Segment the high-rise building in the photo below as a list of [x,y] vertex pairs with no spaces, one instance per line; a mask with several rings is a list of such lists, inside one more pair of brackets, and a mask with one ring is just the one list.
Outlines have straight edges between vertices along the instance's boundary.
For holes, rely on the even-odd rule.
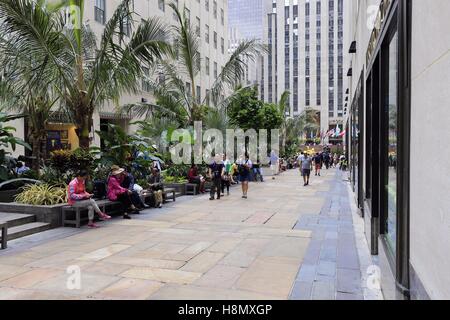
[[262,28],[263,22],[263,2],[266,0],[228,0],[229,26],[230,28],[239,30],[242,39],[256,39],[263,40],[263,32]]
[[[284,91],[291,92],[288,112],[292,116],[300,115],[306,108],[311,108],[317,111],[321,126],[320,132],[313,133],[315,137],[324,136],[330,130],[338,126],[342,127],[344,104],[343,72],[344,60],[343,50],[344,32],[344,0],[267,0],[264,6],[264,43],[267,43],[269,52],[265,60],[264,71],[264,99],[269,102],[276,103]],[[329,142],[341,142],[340,138]]]
[[[263,4],[264,0],[248,0],[244,1],[240,0],[228,0],[229,24],[229,53],[231,54],[238,46],[241,41],[246,40],[255,39],[262,43],[263,39]],[[261,89],[263,64],[263,55],[251,60],[245,62],[247,64],[244,77],[241,82],[243,86],[256,85]],[[260,90],[260,95],[262,94]]]
[[[185,11],[200,40],[201,71],[196,80],[196,87],[199,99],[204,99],[208,91],[213,84],[216,76],[228,59],[228,5],[227,0],[140,0],[134,1],[135,21],[136,26],[143,19],[157,16],[168,25],[173,25],[177,23],[177,19],[169,5],[171,3],[177,4],[179,9]],[[105,25],[112,16],[121,0],[86,0],[84,10],[84,20],[95,33],[98,41],[101,37]],[[112,102],[103,106],[99,106],[94,114],[93,121],[94,125],[91,131],[92,144],[100,146],[100,140],[94,131],[101,130],[108,122],[120,125],[129,132],[133,132],[135,128],[129,124],[135,120],[125,114],[121,115],[116,112],[116,106]],[[74,149],[78,148],[78,139],[75,133],[75,126],[69,123],[62,123],[62,119],[54,119],[48,126],[48,130],[64,132],[64,136],[69,138],[63,143],[67,148]],[[118,105],[121,105],[144,102],[155,103],[147,82],[143,78],[142,85],[142,91],[137,95],[123,95]],[[18,136],[23,138],[26,134],[23,120],[15,120]],[[13,154],[18,155],[24,154],[24,148],[19,146]],[[133,31],[133,23],[126,25],[130,37]],[[151,76],[159,77],[164,75],[151,75],[149,69],[143,69]],[[190,85],[187,80],[185,85]]]

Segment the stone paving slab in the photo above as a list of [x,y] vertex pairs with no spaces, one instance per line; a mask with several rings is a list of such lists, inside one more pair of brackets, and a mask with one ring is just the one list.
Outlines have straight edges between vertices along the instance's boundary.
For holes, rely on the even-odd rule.
[[[241,198],[240,187],[233,187],[230,194],[219,201],[208,201],[208,195],[193,197],[182,197],[160,209],[145,210],[131,220],[115,219],[98,224],[102,227],[96,230],[68,228],[60,228],[9,242],[8,250],[0,252],[0,299],[97,299],[101,300],[132,299],[233,299],[241,300],[266,299],[357,299],[368,296],[370,291],[362,282],[365,276],[358,270],[372,261],[364,255],[363,237],[355,236],[354,228],[357,224],[345,185],[339,183],[339,175],[333,169],[320,178],[313,179],[310,187],[304,189],[297,169],[283,173],[276,180],[266,179],[265,183],[251,184],[247,201]],[[69,289],[73,267],[80,269],[81,288]]]

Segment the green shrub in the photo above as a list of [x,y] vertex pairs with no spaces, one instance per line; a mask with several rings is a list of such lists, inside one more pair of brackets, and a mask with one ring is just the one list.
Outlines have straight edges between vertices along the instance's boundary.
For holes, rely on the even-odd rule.
[[35,205],[51,205],[62,204],[67,203],[67,188],[63,187],[46,184],[42,184],[38,185],[27,185],[23,187],[21,193],[16,196],[15,201],[22,204]]

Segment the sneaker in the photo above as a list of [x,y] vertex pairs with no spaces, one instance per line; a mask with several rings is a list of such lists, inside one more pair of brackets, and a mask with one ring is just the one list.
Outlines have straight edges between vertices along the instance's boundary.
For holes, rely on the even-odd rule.
[[131,212],[131,214],[135,214],[139,215],[141,213],[137,210],[135,210]]
[[88,228],[92,229],[99,228],[101,227],[99,226],[94,223],[89,223],[88,226]]
[[111,219],[112,217],[108,215],[105,213],[100,213],[99,216],[102,221]]
[[124,215],[123,218],[124,219],[128,219],[128,220],[132,218],[128,215]]
[[214,198],[210,198],[211,199],[208,199],[212,201],[216,199]]
[[244,195],[243,198],[246,199],[247,199],[247,195]]

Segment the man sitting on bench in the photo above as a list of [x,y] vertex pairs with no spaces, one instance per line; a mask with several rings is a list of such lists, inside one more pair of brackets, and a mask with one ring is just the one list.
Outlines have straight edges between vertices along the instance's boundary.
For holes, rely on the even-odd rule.
[[88,226],[90,228],[98,228],[99,226],[94,223],[94,211],[97,212],[101,220],[107,220],[112,218],[101,211],[96,203],[92,198],[93,195],[86,192],[85,187],[85,182],[88,177],[88,172],[85,170],[81,170],[76,178],[71,181],[68,187],[68,201],[69,205],[76,207],[82,207],[88,209],[88,217],[89,221]]
[[152,172],[150,176],[148,181],[150,185],[149,189],[153,193],[155,201],[155,207],[160,208],[162,208],[163,200],[163,185],[162,180],[159,169],[156,167],[152,167]]

